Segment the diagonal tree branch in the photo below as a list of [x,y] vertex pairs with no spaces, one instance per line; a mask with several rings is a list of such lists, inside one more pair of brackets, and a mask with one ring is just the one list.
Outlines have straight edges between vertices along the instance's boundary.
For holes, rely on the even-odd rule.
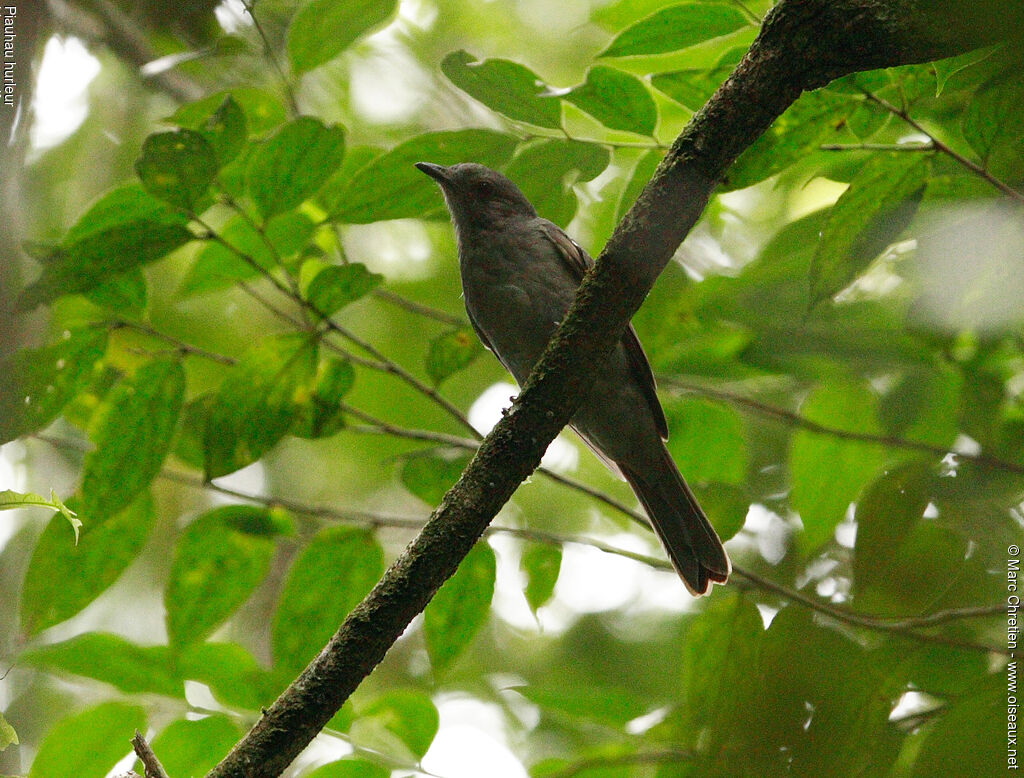
[[[488,436],[456,485],[450,490],[417,537],[360,605],[352,612],[322,652],[266,712],[252,730],[209,775],[214,776],[277,776],[298,755],[381,659],[485,531],[491,519],[538,464],[548,444],[565,425],[602,364],[663,268],[698,218],[717,183],[731,163],[806,89],[813,89],[849,72],[925,61],[985,45],[1023,26],[1024,11],[1008,0],[982,0],[965,11],[951,0],[784,0],[767,15],[761,33],[734,72],[677,138],[655,175],[620,224],[580,289],[575,303],[513,407]],[[969,17],[956,26],[948,23],[951,14]],[[1005,10],[986,21],[994,3]]]

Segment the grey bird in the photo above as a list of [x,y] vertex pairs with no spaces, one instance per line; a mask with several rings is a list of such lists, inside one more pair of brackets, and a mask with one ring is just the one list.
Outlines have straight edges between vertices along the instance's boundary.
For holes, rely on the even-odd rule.
[[[557,225],[538,216],[537,211],[517,186],[503,175],[475,162],[444,166],[420,161],[416,167],[439,183],[455,227],[465,304],[471,325],[485,346],[492,351],[522,387],[564,317],[587,268],[594,264],[590,256]],[[673,461],[664,443],[668,434],[667,423],[657,395],[651,368],[631,324],[569,424],[612,470],[622,475],[634,490],[687,589],[696,596],[707,592],[713,582],[724,583],[732,569],[723,545]]]

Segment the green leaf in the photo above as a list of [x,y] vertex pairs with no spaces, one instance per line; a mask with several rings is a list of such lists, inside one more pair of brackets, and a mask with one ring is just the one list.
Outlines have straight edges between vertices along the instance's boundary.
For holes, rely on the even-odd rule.
[[148,300],[148,287],[145,275],[140,268],[135,268],[112,278],[112,279],[84,293],[86,298],[94,304],[125,317],[132,316],[138,317],[145,311]]
[[561,547],[545,543],[529,543],[523,550],[521,561],[521,568],[526,577],[525,597],[529,606],[534,613],[551,599],[559,575],[562,559]]
[[168,632],[172,645],[179,646],[202,641],[222,622],[247,600],[267,575],[276,546],[275,537],[281,530],[269,509],[252,506],[225,506],[205,513],[192,522],[178,540],[164,597]]
[[657,150],[648,150],[638,159],[631,173],[629,181],[620,197],[619,203],[616,209],[615,218],[616,224],[633,205],[645,186],[650,181],[664,154]]
[[[1003,673],[993,674],[968,694],[952,701],[944,712],[925,731],[913,768],[912,778],[931,778],[935,776],[965,774],[965,770],[972,775],[999,775],[1007,772],[1008,701],[1007,680]],[[1016,672],[1016,663],[1011,662]]]
[[1024,88],[1017,72],[1013,71],[1007,75],[998,77],[988,82],[980,88],[966,106],[962,122],[962,130],[965,138],[979,156],[983,164],[994,174],[1008,178],[1016,178],[1022,172],[1020,160],[1024,153],[1024,132],[1020,120],[1020,108],[1024,98]]
[[186,211],[191,211],[205,193],[216,175],[219,165],[215,149],[201,133],[192,130],[181,129],[174,131],[150,135],[143,144],[142,153],[135,165],[135,170],[144,187],[154,196]]
[[357,171],[348,184],[333,193],[327,205],[336,221],[358,224],[398,218],[423,218],[430,215],[447,217],[440,192],[434,182],[414,167],[415,162],[426,161],[447,165],[473,160],[492,168],[503,167],[514,151],[518,140],[509,135],[488,130],[461,130],[463,131],[429,133],[412,138],[375,159]]
[[552,95],[547,85],[532,71],[524,65],[504,59],[488,59],[477,61],[475,57],[462,49],[448,54],[441,63],[441,70],[456,86],[491,109],[511,119],[556,130],[561,128],[561,104],[557,96]]
[[21,624],[26,634],[34,635],[77,614],[110,586],[140,553],[154,520],[153,504],[149,495],[144,493],[132,505],[112,516],[86,517],[78,544],[73,546],[63,517],[56,516],[50,521],[36,545],[26,573],[21,596]]
[[886,430],[896,436],[940,446],[949,446],[955,441],[958,434],[959,410],[962,406],[963,377],[959,370],[939,365],[934,368],[909,371],[883,396],[880,408],[880,415]]
[[893,566],[900,548],[913,528],[921,520],[934,492],[934,476],[931,466],[917,462],[911,462],[887,472],[870,485],[858,502],[856,512],[857,529],[856,544],[853,566],[855,583],[858,594],[877,584],[884,584],[893,578],[900,578],[901,570]]
[[192,233],[179,224],[140,219],[115,225],[102,230],[91,231],[84,237],[69,245],[58,248],[45,264],[39,278],[25,289],[18,298],[17,308],[26,311],[64,295],[88,291],[110,281],[112,277],[162,258],[193,239]]
[[361,743],[367,742],[372,747],[379,743],[379,749],[388,754],[392,749],[387,747],[393,745],[387,736],[382,737],[380,730],[386,731],[390,736],[398,739],[415,761],[421,760],[429,748],[439,728],[439,712],[427,694],[414,690],[400,689],[386,692],[357,707],[353,736]]
[[428,654],[436,673],[443,671],[464,651],[472,639],[488,619],[495,581],[496,563],[494,552],[486,542],[478,542],[464,559],[456,572],[438,591],[425,609],[423,626]]
[[331,357],[321,359],[307,401],[300,399],[298,402],[300,417],[293,430],[293,434],[303,437],[315,439],[332,435],[344,426],[344,419],[340,401],[353,386],[355,381],[355,372],[350,360]]
[[707,746],[715,752],[728,747],[730,736],[745,725],[745,709],[757,687],[749,682],[751,673],[757,666],[761,638],[764,632],[761,616],[752,598],[735,593],[725,596],[717,596],[709,601],[707,608],[692,621],[686,633],[683,645],[683,666],[680,673],[683,683],[680,730],[709,738]]
[[811,305],[829,298],[843,289],[887,246],[903,231],[912,219],[923,196],[929,169],[929,161],[924,155],[894,153],[874,156],[855,177],[848,188],[832,208],[810,268]]
[[325,125],[313,117],[300,117],[284,126],[255,148],[249,160],[246,178],[247,191],[265,219],[296,207],[317,192],[341,164],[344,155],[345,133],[341,127]]
[[62,247],[67,248],[89,236],[106,231],[113,227],[122,226],[141,221],[146,221],[155,223],[183,225],[187,223],[187,217],[179,211],[148,193],[140,183],[133,182],[116,187],[100,196],[68,231],[60,243]]
[[306,290],[306,298],[319,314],[329,317],[344,307],[368,294],[383,282],[384,276],[369,271],[363,263],[352,263],[345,265],[331,265],[322,269],[310,282]]
[[193,680],[207,685],[218,700],[226,705],[253,711],[257,711],[273,702],[283,687],[274,680],[269,672],[263,669],[246,649],[234,643],[216,643],[206,642],[186,646],[178,658],[177,665],[182,681]]
[[595,722],[618,729],[623,727],[630,721],[651,712],[645,700],[638,693],[596,683],[592,680],[584,686],[574,679],[565,678],[565,682],[554,688],[539,686],[514,687],[516,691],[545,711],[554,711],[582,721]]
[[309,385],[316,368],[316,347],[306,335],[289,334],[269,338],[249,351],[233,367],[208,405],[203,441],[206,474],[209,479],[223,476],[259,459],[289,431],[298,416],[295,398],[296,389]]
[[397,0],[312,0],[301,7],[292,19],[287,38],[288,53],[293,69],[299,74],[312,70],[337,56],[359,38],[388,21],[394,14],[398,5]]
[[198,100],[184,105],[177,109],[165,122],[198,131],[202,129],[209,119],[224,103],[229,98],[244,110],[248,133],[258,136],[265,134],[286,121],[286,110],[280,101],[268,92],[252,87],[235,87],[229,90],[220,91]]
[[[206,293],[219,290],[236,282],[255,277],[261,268],[269,272],[297,254],[306,244],[314,230],[314,224],[304,213],[288,211],[268,219],[262,234],[247,220],[239,215],[233,218],[219,231],[222,241],[208,241],[196,256],[195,261],[181,284],[180,291],[186,295]],[[245,261],[242,256],[248,257],[253,263]]]
[[743,152],[727,173],[722,185],[728,190],[743,189],[782,171],[817,151],[819,146],[837,135],[845,124],[845,114],[856,105],[850,98],[835,95],[825,90],[818,90],[803,95],[773,123],[771,127]]
[[733,70],[745,52],[746,48],[738,47],[728,51],[719,58],[714,67],[709,68],[687,69],[655,74],[651,78],[651,82],[654,87],[693,112],[699,109],[712,95]]
[[106,348],[106,333],[94,329],[65,334],[59,342],[42,348],[21,350],[0,362],[0,444],[43,429],[57,417],[69,401],[87,386],[97,361],[103,356]]
[[77,543],[82,522],[76,518],[77,514],[71,510],[54,493],[51,489],[51,496],[49,500],[37,494],[31,493],[20,493],[9,490],[0,491],[0,510],[10,510],[28,507],[45,507],[63,515],[71,525],[75,535],[75,542]]
[[321,650],[349,613],[376,584],[384,570],[382,549],[372,533],[345,527],[334,527],[319,532],[291,567],[274,619],[272,639],[276,668],[283,677],[290,677],[301,669]]
[[160,470],[170,447],[184,399],[185,375],[181,364],[174,360],[161,360],[145,364],[132,377],[120,381],[107,396],[94,414],[90,427],[90,437],[96,447],[86,454],[83,465],[82,486],[82,512],[90,520],[99,520],[120,510],[145,489]]
[[687,480],[698,483],[713,481],[729,484],[740,484],[746,481],[749,458],[743,419],[735,409],[725,404],[702,399],[683,399],[667,403],[665,408],[670,430],[668,445],[676,464]]
[[222,167],[236,158],[247,140],[248,135],[245,112],[229,94],[216,109],[196,128],[213,149],[219,165]]
[[2,714],[0,714],[0,752],[4,751],[9,745],[19,745],[19,739],[16,731]]
[[213,714],[198,720],[178,720],[171,723],[154,738],[150,745],[158,756],[168,776],[204,776],[224,758],[244,732],[228,715]]
[[471,459],[469,454],[458,453],[449,455],[427,454],[409,456],[403,465],[400,475],[402,482],[409,491],[431,506],[437,506],[445,494],[457,480]]
[[470,328],[461,327],[446,332],[430,340],[426,362],[426,370],[434,385],[438,386],[446,379],[470,365],[484,350],[482,345]]
[[325,764],[305,774],[305,778],[389,778],[392,772],[389,768],[355,757],[347,757],[340,760]]
[[184,685],[174,670],[170,650],[165,646],[141,646],[112,633],[87,632],[65,641],[28,650],[20,655],[20,660],[31,666],[62,674],[66,673],[94,679],[112,685],[128,694],[149,693],[184,699]]
[[680,50],[733,32],[747,26],[747,18],[735,6],[717,3],[692,2],[668,7],[659,11],[632,25],[618,35],[598,57],[617,57],[656,54]]
[[136,731],[144,731],[146,727],[146,712],[139,706],[108,702],[64,718],[52,727],[41,744],[28,774],[30,778],[102,778],[109,773],[116,763],[132,752],[130,742]]
[[[843,519],[847,509],[881,465],[883,453],[879,445],[803,429],[799,429],[793,436],[790,448],[790,470],[792,481],[791,504],[800,514],[804,527],[804,538],[808,549],[815,549],[831,537],[837,524]],[[818,387],[807,397],[800,409],[801,415],[810,421],[856,435],[879,433],[874,395],[862,384],[850,382],[835,382]]]
[[562,97],[592,116],[607,127],[648,136],[653,135],[658,117],[654,101],[644,84],[635,76],[613,68],[598,65],[591,67],[587,74],[585,83],[573,89]]
[[506,172],[511,179],[519,183],[523,192],[542,216],[565,227],[571,221],[577,210],[578,202],[572,187],[578,182],[592,180],[607,168],[611,157],[607,149],[595,144],[555,139],[532,144],[521,149],[509,165]]

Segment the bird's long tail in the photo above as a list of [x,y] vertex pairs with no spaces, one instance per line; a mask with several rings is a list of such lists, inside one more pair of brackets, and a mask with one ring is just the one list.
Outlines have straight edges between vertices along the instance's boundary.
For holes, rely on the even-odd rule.
[[619,462],[620,470],[638,497],[677,571],[692,594],[701,595],[708,591],[712,582],[725,583],[731,571],[731,563],[720,540],[679,471],[666,448],[662,444],[661,455],[654,468],[646,468],[642,475]]

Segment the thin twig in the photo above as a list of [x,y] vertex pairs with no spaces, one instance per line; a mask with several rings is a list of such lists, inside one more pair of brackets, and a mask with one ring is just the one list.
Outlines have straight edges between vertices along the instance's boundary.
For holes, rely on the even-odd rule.
[[948,156],[964,167],[978,175],[1000,191],[1019,202],[1024,202],[1024,193],[1020,192],[998,178],[980,164],[959,153],[937,138],[903,108],[898,107],[868,90],[862,90],[866,97],[870,100],[899,118],[919,132],[928,137],[935,150]]
[[845,430],[820,424],[789,410],[765,404],[748,397],[709,387],[685,382],[671,376],[658,376],[659,384],[683,392],[705,396],[748,408],[761,414],[815,433],[859,442],[874,443],[888,447],[920,451],[942,457],[953,454],[962,459],[971,461],[989,468],[1002,470],[1016,474],[1024,474],[1024,466],[983,453],[970,453],[928,443],[892,436]]
[[467,326],[467,322],[463,318],[408,299],[390,290],[377,288],[372,293],[375,297],[385,301],[421,316],[454,326],[463,327]]
[[282,87],[288,101],[292,115],[297,116],[301,114],[292,85],[272,47],[270,40],[254,11],[255,2],[251,0],[242,0],[242,4],[251,19],[256,30],[264,45],[264,53],[280,79]]
[[161,332],[142,322],[118,319],[113,319],[99,323],[110,330],[126,329],[135,331],[170,344],[174,347],[175,351],[181,354],[198,356],[225,365],[233,365],[238,361],[229,356],[213,352],[198,346],[193,345],[174,337]]
[[939,151],[933,140],[922,143],[859,143],[843,144],[839,143],[823,144],[818,147],[821,151],[865,151],[888,152],[930,152]]
[[140,732],[137,729],[134,736],[131,740],[135,753],[143,764],[146,778],[169,778],[164,768],[155,754]]

